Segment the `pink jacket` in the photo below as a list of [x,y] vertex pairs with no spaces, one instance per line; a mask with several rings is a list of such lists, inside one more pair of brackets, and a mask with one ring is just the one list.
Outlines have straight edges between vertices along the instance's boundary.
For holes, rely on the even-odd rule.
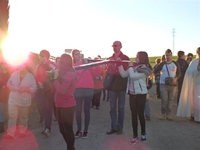
[[[76,87],[77,88],[94,88],[94,84],[93,77],[97,77],[101,75],[99,70],[97,68],[91,67],[93,68],[85,69],[81,69],[76,71],[77,78]],[[80,62],[78,63],[74,63],[74,66],[78,66],[83,64],[85,63]]]
[[62,77],[61,81],[57,80],[54,80],[53,84],[55,93],[54,98],[56,108],[57,107],[62,107],[66,108],[67,107],[71,107],[76,106],[76,102],[74,96],[75,87],[76,83],[76,76],[74,72],[68,72]]

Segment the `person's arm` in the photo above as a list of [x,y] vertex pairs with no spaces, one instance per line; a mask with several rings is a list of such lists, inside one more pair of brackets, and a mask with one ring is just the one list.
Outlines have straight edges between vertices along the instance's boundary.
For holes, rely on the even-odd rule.
[[70,84],[74,79],[72,79],[76,77],[72,74],[74,73],[66,73],[68,74],[64,76],[61,80],[60,82],[58,79],[57,79],[53,81],[53,84],[55,88],[57,93],[64,94],[66,93],[69,88]]
[[178,63],[174,61],[173,61],[177,67],[175,79],[176,77],[177,79],[181,77],[181,69],[179,63]]
[[157,66],[155,70],[153,70],[154,75],[155,74],[159,73],[162,69],[163,65],[167,62],[163,61],[165,62],[162,62]]
[[132,80],[137,80],[140,79],[148,77],[143,73],[134,72],[133,68],[131,67],[129,67],[128,70],[129,75]]
[[125,71],[122,65],[121,64],[118,68],[120,74],[122,78],[124,78],[128,77],[129,73],[128,75],[128,70]]
[[30,86],[27,92],[31,93],[35,93],[37,89],[37,85],[36,80],[34,76],[32,76],[31,80],[30,78],[31,81]]
[[7,86],[10,90],[15,91],[21,90],[20,89],[18,85],[13,85],[13,80],[15,77],[15,73],[13,73],[10,77],[7,82]]

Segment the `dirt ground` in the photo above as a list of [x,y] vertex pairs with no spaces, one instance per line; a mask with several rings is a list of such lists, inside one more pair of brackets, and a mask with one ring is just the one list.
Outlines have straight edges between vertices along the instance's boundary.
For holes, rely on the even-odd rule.
[[[160,99],[155,99],[155,84],[149,92],[150,95],[151,121],[146,121],[147,142],[139,142],[134,145],[128,144],[132,137],[132,133],[131,116],[129,106],[128,95],[125,107],[125,117],[123,133],[122,135],[112,134],[114,135],[106,135],[106,131],[110,129],[109,102],[101,100],[101,105],[100,110],[96,110],[95,108],[91,108],[91,118],[89,130],[89,135],[87,139],[80,138],[75,140],[75,146],[76,150],[200,150],[200,123],[190,121],[186,118],[177,117],[176,114],[177,107],[174,101],[172,115],[173,113],[173,121],[163,120],[159,120],[158,117],[160,114]],[[0,143],[0,150],[62,150],[66,149],[66,145],[59,131],[58,124],[55,120],[52,125],[52,131],[50,137],[47,138],[40,133],[43,129],[44,125],[37,122],[39,117],[37,110],[34,103],[31,108],[30,114],[29,125],[29,130],[26,137],[22,138],[16,138],[12,140],[8,140],[2,139],[3,134],[0,135],[1,138]],[[74,119],[74,131],[76,131],[76,122]],[[140,125],[139,127],[139,134],[140,132]]]

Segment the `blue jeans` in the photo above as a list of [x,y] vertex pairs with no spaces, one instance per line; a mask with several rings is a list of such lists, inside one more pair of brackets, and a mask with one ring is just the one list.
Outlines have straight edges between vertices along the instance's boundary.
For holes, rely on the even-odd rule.
[[172,102],[173,102],[177,89],[177,86],[172,86],[168,85],[160,84],[160,88],[161,100],[161,113],[163,114],[170,115],[171,113]]
[[38,109],[41,119],[42,117],[45,121],[45,128],[49,128],[47,129],[51,130],[52,120],[53,104],[54,98],[54,94],[49,91],[46,91],[42,89],[38,89],[35,96],[35,100],[37,104]]
[[[111,129],[114,130],[121,130],[123,129],[124,117],[124,112],[125,100],[125,96],[126,92],[124,91],[109,91],[110,103],[110,109],[111,125]],[[117,107],[118,109],[118,114],[117,111]]]
[[93,96],[94,90],[90,88],[77,88],[75,91],[74,96],[75,94],[76,105],[77,103],[76,108],[76,118],[78,129],[80,132],[82,128],[81,122],[82,120],[82,106],[84,102],[84,108],[85,120],[84,118],[85,122],[85,125],[84,130],[88,130],[90,119],[90,108]]
[[0,122],[4,122],[5,120],[5,102],[0,102]]
[[145,112],[144,110],[145,114],[145,117],[150,118],[150,112],[149,99],[146,99],[145,106]]

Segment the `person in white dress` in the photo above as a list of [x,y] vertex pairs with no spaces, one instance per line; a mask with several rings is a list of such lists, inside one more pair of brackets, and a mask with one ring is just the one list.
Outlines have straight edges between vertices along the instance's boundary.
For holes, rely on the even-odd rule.
[[192,61],[186,71],[181,92],[179,104],[177,111],[177,116],[184,117],[191,117],[191,119],[195,121],[200,122],[200,82],[200,47],[198,47],[196,51],[197,53],[197,58]]

